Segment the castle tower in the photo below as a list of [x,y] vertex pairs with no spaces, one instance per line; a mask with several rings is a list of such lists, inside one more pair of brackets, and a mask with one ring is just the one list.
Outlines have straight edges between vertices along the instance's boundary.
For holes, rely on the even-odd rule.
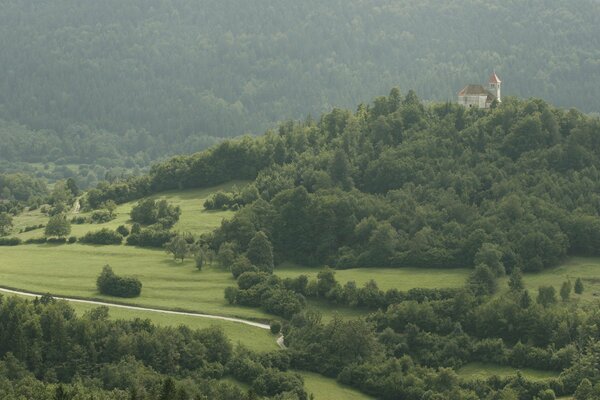
[[489,80],[489,89],[495,96],[499,103],[500,101],[501,103],[501,81],[497,75],[494,71]]

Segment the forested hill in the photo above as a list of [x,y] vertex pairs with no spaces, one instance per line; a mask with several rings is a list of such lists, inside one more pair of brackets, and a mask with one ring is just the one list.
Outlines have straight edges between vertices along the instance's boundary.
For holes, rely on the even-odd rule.
[[333,106],[350,107],[364,99],[383,94],[392,86],[415,90],[425,99],[448,101],[466,83],[484,82],[493,67],[503,79],[505,93],[522,97],[539,96],[558,106],[575,106],[585,112],[600,111],[600,71],[600,3],[594,0],[548,0],[485,2],[478,0],[453,1],[425,0],[398,1],[384,0],[272,1],[242,0],[214,1],[175,0],[87,1],[65,0],[28,2],[5,0],[0,9],[0,120],[0,158],[11,161],[56,161],[87,164],[100,158],[130,165],[142,165],[162,155],[194,151],[215,143],[215,138],[262,132],[276,121],[320,114]]
[[472,266],[483,262],[501,270],[517,267],[533,271],[556,265],[569,254],[600,255],[600,121],[577,112],[557,109],[540,100],[521,101],[510,97],[492,110],[466,109],[451,102],[424,106],[413,91],[403,96],[396,88],[386,97],[379,97],[370,106],[362,105],[354,112],[336,109],[315,121],[285,124],[261,137],[227,141],[210,150],[190,156],[181,156],[153,167],[150,175],[113,184],[103,184],[88,193],[87,200],[93,209],[107,200],[124,202],[162,190],[208,186],[234,179],[254,180],[252,184],[238,192],[217,194],[205,207],[239,209],[238,214],[205,239],[216,251],[226,245],[243,254],[256,232],[263,231],[272,242],[277,260],[317,265],[327,264],[340,268],[359,266],[396,266],[449,267]]

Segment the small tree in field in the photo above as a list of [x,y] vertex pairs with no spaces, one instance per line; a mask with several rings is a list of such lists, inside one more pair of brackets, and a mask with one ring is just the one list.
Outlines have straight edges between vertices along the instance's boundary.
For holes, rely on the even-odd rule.
[[190,251],[190,246],[186,240],[182,235],[177,235],[172,238],[169,242],[165,244],[165,248],[167,252],[173,255],[175,260],[179,259],[183,262],[185,258],[189,255]]
[[48,222],[45,229],[45,236],[50,237],[57,237],[61,238],[69,235],[71,231],[71,225],[64,214],[60,214],[51,217]]
[[574,290],[576,294],[582,294],[584,290],[584,286],[582,281],[581,278],[577,278],[576,282],[575,283]]

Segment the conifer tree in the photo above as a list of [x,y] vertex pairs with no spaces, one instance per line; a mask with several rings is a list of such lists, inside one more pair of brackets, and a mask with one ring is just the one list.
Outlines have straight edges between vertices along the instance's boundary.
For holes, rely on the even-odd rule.
[[272,272],[274,267],[274,261],[272,245],[267,236],[263,231],[258,231],[249,243],[247,253],[248,258],[253,265],[266,272]]

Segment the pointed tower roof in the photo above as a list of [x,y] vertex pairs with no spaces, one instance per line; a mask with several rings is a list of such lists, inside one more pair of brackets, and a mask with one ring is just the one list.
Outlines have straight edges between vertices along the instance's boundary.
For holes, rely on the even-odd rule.
[[495,70],[490,77],[489,82],[490,83],[496,84],[501,83],[501,81],[495,72]]

